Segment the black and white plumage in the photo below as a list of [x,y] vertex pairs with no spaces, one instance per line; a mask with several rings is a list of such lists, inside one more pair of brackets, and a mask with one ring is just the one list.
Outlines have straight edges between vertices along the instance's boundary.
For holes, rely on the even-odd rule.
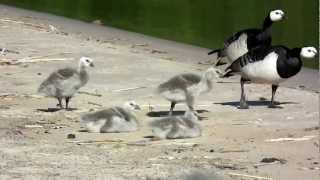
[[195,98],[204,93],[211,91],[213,85],[213,81],[215,77],[220,77],[222,73],[218,70],[220,69],[210,68],[201,76],[196,74],[188,73],[177,75],[173,77],[167,81],[159,85],[157,89],[158,93],[165,98],[171,102],[171,106],[170,110],[169,115],[172,115],[173,110],[176,103],[186,102],[187,106],[188,106],[189,110],[193,111],[194,109]]
[[247,53],[233,62],[230,66],[226,68],[226,72],[224,76],[229,76],[235,73],[239,73],[241,76],[241,91],[240,108],[248,108],[245,98],[244,87],[244,82],[249,81],[255,83],[259,83],[272,84],[272,94],[271,103],[269,107],[276,107],[274,104],[274,96],[279,84],[280,83],[297,74],[301,70],[302,66],[302,62],[300,57],[307,58],[313,58],[317,55],[317,51],[315,47],[310,47],[296,48],[290,49],[284,46],[272,46],[268,48],[261,48],[253,50]]
[[150,123],[150,125],[152,128],[153,133],[156,138],[163,139],[175,139],[188,138],[192,138],[201,136],[201,128],[197,117],[194,112],[190,111],[186,111],[185,115],[181,116],[172,116],[156,120]]
[[104,133],[111,133],[130,132],[138,130],[139,123],[133,111],[136,110],[140,110],[140,106],[136,103],[133,101],[129,101],[124,104],[123,107],[113,107],[84,115],[81,118],[81,122],[85,124],[86,127],[89,132]]
[[85,57],[81,57],[79,61],[78,69],[72,68],[66,68],[57,70],[50,74],[48,78],[42,82],[39,88],[38,87],[38,92],[43,93],[47,96],[57,98],[58,102],[58,106],[63,109],[62,100],[63,99],[65,99],[66,105],[66,109],[68,109],[68,104],[70,100],[76,92],[88,82],[89,78],[89,76],[85,68],[90,66],[93,67],[93,61],[91,58]]
[[253,49],[263,47],[267,47],[271,46],[272,39],[271,34],[271,29],[273,22],[281,21],[285,17],[285,13],[281,10],[274,10],[269,12],[265,19],[263,23],[262,29],[248,29],[242,30],[236,33],[227,39],[224,43],[224,47],[221,49],[214,50],[208,53],[209,55],[212,54],[217,53],[218,60],[216,66],[223,64],[221,61],[223,57],[227,57],[228,63],[231,63],[249,51]]

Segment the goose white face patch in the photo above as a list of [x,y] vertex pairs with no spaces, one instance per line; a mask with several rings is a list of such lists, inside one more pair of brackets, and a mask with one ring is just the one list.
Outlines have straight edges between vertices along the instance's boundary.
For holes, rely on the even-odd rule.
[[285,79],[282,79],[279,75],[277,71],[277,64],[278,56],[275,52],[271,52],[262,60],[247,65],[242,68],[242,76],[249,79],[254,82],[257,83],[277,84],[283,81]]
[[85,57],[81,57],[80,60],[83,65],[87,67],[92,66],[93,66],[93,60],[91,58]]
[[271,21],[275,22],[280,21],[284,18],[285,14],[282,10],[274,10],[270,12],[269,16],[271,20]]
[[314,58],[317,54],[318,53],[316,49],[317,48],[311,47],[304,47],[301,49],[301,53],[300,55],[304,58]]
[[240,35],[238,39],[230,44],[226,49],[228,58],[230,62],[231,63],[237,59],[241,56],[248,52],[247,45],[247,35],[243,33],[243,34]]

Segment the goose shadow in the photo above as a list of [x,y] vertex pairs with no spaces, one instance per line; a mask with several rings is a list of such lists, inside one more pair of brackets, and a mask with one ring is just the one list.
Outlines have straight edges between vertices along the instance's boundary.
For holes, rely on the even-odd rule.
[[[265,100],[262,100],[258,101],[247,101],[247,104],[250,106],[268,106],[270,105],[270,101]],[[217,103],[213,103],[216,104],[226,106],[240,107],[238,106],[240,106],[240,102],[238,101],[232,101],[230,102],[225,102]],[[292,104],[299,104],[296,102],[281,102],[275,101],[274,104],[279,107],[276,108],[281,108],[283,107],[279,105]]]
[[[151,111],[153,112],[149,112],[148,111],[147,116],[152,117],[164,117],[168,116],[169,112],[170,111]],[[185,111],[173,111],[172,115],[175,116],[177,116],[184,115]],[[207,110],[197,110],[196,109],[197,113],[201,113],[210,112]]]
[[79,130],[77,131],[79,132],[90,132],[86,129],[81,129]]
[[55,108],[49,108],[45,109],[37,109],[37,111],[43,112],[54,113],[52,112],[57,112],[63,110],[70,111],[74,111],[78,109],[76,108],[69,108],[66,110],[67,109]]

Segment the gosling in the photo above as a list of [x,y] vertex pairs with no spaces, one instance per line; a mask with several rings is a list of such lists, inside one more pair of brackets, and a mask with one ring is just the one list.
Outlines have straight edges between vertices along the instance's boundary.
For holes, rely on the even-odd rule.
[[133,101],[129,101],[125,103],[124,103],[123,107],[113,107],[92,113],[87,114],[81,117],[81,122],[84,123],[88,132],[97,133],[113,133],[128,132],[132,132],[138,130],[139,124],[137,119],[133,111],[135,110],[139,110],[141,109],[139,105],[135,102]]
[[191,111],[186,111],[186,113],[182,116],[172,116],[156,120],[150,123],[154,136],[155,139],[176,139],[189,138],[193,138],[201,136],[201,129],[200,125],[198,121],[198,117]]
[[159,85],[157,89],[158,94],[159,94],[172,103],[170,108],[169,115],[170,117],[173,113],[173,109],[177,103],[186,102],[187,106],[190,111],[194,111],[195,100],[199,95],[207,93],[211,91],[213,84],[213,78],[222,76],[222,72],[218,69],[213,68],[209,68],[204,72],[202,76],[196,74],[188,73],[177,75],[173,77],[167,81]]
[[94,67],[93,61],[91,58],[85,57],[81,57],[79,61],[79,64],[78,69],[73,68],[69,68],[59,69],[50,74],[48,78],[43,81],[38,89],[38,93],[42,93],[49,97],[53,97],[57,99],[59,103],[56,105],[62,109],[63,107],[62,100],[65,99],[66,106],[64,107],[67,109],[69,108],[68,105],[71,99],[77,91],[87,83],[89,79],[89,75],[86,70],[86,67],[90,67],[88,66]]

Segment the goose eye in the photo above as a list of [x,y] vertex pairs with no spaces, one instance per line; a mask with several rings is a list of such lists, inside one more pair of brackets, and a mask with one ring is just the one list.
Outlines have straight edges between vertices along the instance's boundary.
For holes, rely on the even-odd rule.
[[85,61],[89,63],[89,60],[88,59]]
[[308,52],[312,52],[309,48]]

